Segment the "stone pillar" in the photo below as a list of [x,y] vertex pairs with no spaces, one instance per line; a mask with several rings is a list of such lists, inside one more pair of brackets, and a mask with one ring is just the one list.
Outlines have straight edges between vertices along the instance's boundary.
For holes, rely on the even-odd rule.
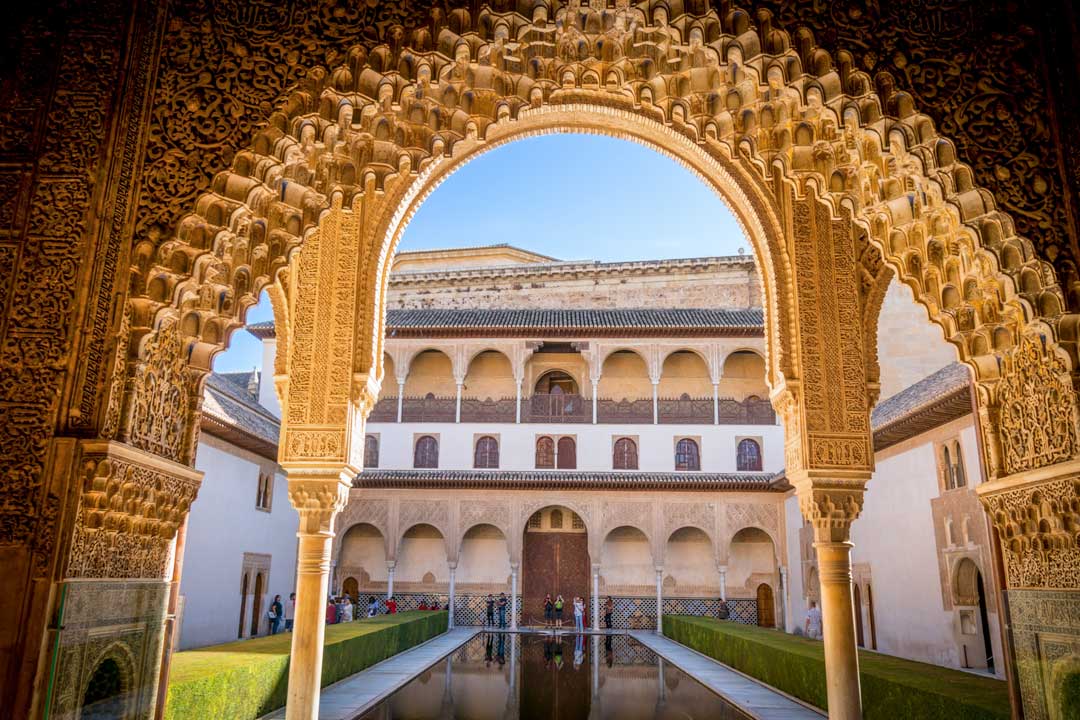
[[517,631],[518,625],[517,596],[518,574],[518,563],[515,562],[511,564],[512,575],[511,573],[511,601],[510,605],[511,615],[511,623],[510,628]]
[[394,576],[396,565],[396,561],[387,561],[388,576],[387,591],[387,599],[391,599],[393,595]]
[[726,565],[718,566],[720,582],[720,596],[721,600],[726,602],[726,577],[727,569]]
[[318,716],[324,641],[326,599],[328,591],[331,549],[335,514],[342,509],[347,501],[352,475],[348,470],[342,470],[340,479],[328,482],[324,476],[305,477],[300,471],[289,472],[289,498],[299,514],[296,602],[286,709],[287,720],[315,720]]
[[653,380],[652,383],[653,407],[653,425],[658,424],[658,380]]
[[448,601],[449,613],[448,628],[452,630],[455,626],[455,586],[456,562],[448,562],[449,572],[449,584]]
[[595,630],[600,630],[600,615],[599,580],[600,564],[592,564],[592,590],[593,600],[592,604],[593,626]]
[[592,382],[592,423],[597,425],[598,419],[598,379],[594,379]]
[[826,668],[829,715],[831,720],[857,720],[862,717],[860,685],[852,594],[852,579],[850,557],[852,545],[849,541],[818,540],[815,544],[821,589],[821,604]]
[[398,391],[397,414],[397,422],[402,423],[402,416],[403,404],[405,381],[400,379],[398,382]]
[[516,412],[515,423],[520,424],[521,422],[521,412],[522,390],[522,385],[523,379],[518,378],[515,383],[516,395]]
[[461,380],[456,383],[456,396],[455,419],[456,424],[461,422],[461,403],[462,399],[463,383]]
[[657,612],[656,616],[657,628],[657,633],[662,634],[663,599],[662,589],[663,575],[663,566],[656,566],[656,590]]

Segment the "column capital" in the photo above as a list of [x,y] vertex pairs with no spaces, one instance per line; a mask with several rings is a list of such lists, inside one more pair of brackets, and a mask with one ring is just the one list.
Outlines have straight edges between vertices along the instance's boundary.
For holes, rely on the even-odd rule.
[[600,572],[601,568],[601,564],[599,563],[592,563],[591,566],[591,570],[593,574],[597,574]]
[[389,572],[393,572],[396,567],[396,560],[386,560],[386,566]]
[[456,560],[452,560],[454,561],[448,561],[447,564],[448,568],[451,572],[455,571],[458,564]]
[[313,474],[311,468],[306,468],[302,471],[289,472],[288,489],[290,502],[300,515],[299,534],[333,534],[333,519],[347,504],[352,482],[353,473],[343,467],[335,475],[330,470],[325,474]]
[[510,564],[511,569],[513,573],[516,573],[519,567],[519,563],[516,561],[511,561]]
[[845,542],[849,537],[851,524],[861,512],[865,490],[862,480],[850,481],[826,481],[814,480],[796,487],[802,514],[810,523],[814,529],[814,537],[817,542]]

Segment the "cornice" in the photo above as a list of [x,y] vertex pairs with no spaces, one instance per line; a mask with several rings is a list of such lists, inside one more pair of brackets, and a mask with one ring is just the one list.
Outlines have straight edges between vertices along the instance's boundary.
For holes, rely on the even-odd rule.
[[875,429],[873,435],[875,452],[879,452],[890,447],[971,413],[972,409],[970,391],[970,386],[965,385],[930,401],[887,424]]

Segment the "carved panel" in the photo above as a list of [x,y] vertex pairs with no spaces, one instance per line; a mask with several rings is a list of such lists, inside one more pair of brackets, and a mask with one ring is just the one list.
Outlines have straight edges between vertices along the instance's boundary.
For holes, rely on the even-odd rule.
[[1057,666],[1080,654],[1080,593],[1073,591],[1050,591],[1034,589],[1010,589],[1007,593],[1013,626],[1013,647],[1016,657],[1015,666],[1023,700],[1024,717],[1030,720],[1055,720],[1065,717],[1058,704],[1062,701],[1061,689],[1055,686]]
[[462,532],[466,532],[473,526],[484,523],[492,525],[500,529],[508,538],[510,533],[509,524],[510,511],[509,502],[470,500],[463,501],[460,507],[459,525]]
[[[732,538],[740,530],[747,527],[757,527],[769,533],[774,542],[779,542],[779,507],[774,504],[752,503],[728,503],[726,507],[727,528]],[[779,553],[780,547],[774,548]]]
[[669,539],[672,533],[681,528],[689,526],[696,527],[702,530],[713,540],[716,517],[716,505],[712,503],[698,503],[670,502],[663,505],[663,516],[665,520],[665,542]]
[[627,526],[641,530],[652,542],[654,538],[653,525],[653,505],[647,502],[623,501],[612,501],[603,503],[604,537],[612,530],[621,526]]
[[433,525],[443,533],[445,540],[448,529],[449,509],[447,501],[435,500],[404,500],[400,502],[398,527],[403,531],[407,531],[410,527],[421,523]]

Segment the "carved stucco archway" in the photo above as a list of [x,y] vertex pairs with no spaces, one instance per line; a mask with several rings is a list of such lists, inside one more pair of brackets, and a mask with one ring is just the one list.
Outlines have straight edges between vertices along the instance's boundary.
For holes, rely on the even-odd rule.
[[[857,513],[872,461],[868,412],[877,394],[876,317],[892,273],[905,282],[975,373],[990,479],[984,498],[1006,540],[1010,584],[1076,587],[1076,542],[1063,509],[1077,492],[1066,476],[1077,458],[1076,317],[1068,314],[1053,271],[1012,226],[908,95],[898,92],[881,102],[868,75],[852,69],[849,56],[830,57],[802,36],[794,39],[762,17],[756,32],[742,11],[669,20],[647,3],[635,8],[545,11],[535,16],[481,11],[474,30],[466,14],[414,44],[424,52],[398,47],[354,48],[334,70],[314,69],[181,224],[176,237],[135,248],[133,291],[124,317],[130,345],[119,347],[105,435],[185,463],[192,457],[201,377],[263,286],[272,296],[279,341],[276,378],[284,414],[281,454],[304,533],[331,527],[362,453],[363,423],[381,385],[385,295],[394,247],[413,212],[438,183],[469,159],[503,142],[543,132],[593,132],[641,142],[681,161],[727,199],[752,243],[764,290],[770,387],[787,432],[786,467],[821,538],[840,542]],[[1034,482],[1052,481],[1053,500],[1020,486],[1019,475]],[[1048,522],[1026,523],[1032,507]]]

